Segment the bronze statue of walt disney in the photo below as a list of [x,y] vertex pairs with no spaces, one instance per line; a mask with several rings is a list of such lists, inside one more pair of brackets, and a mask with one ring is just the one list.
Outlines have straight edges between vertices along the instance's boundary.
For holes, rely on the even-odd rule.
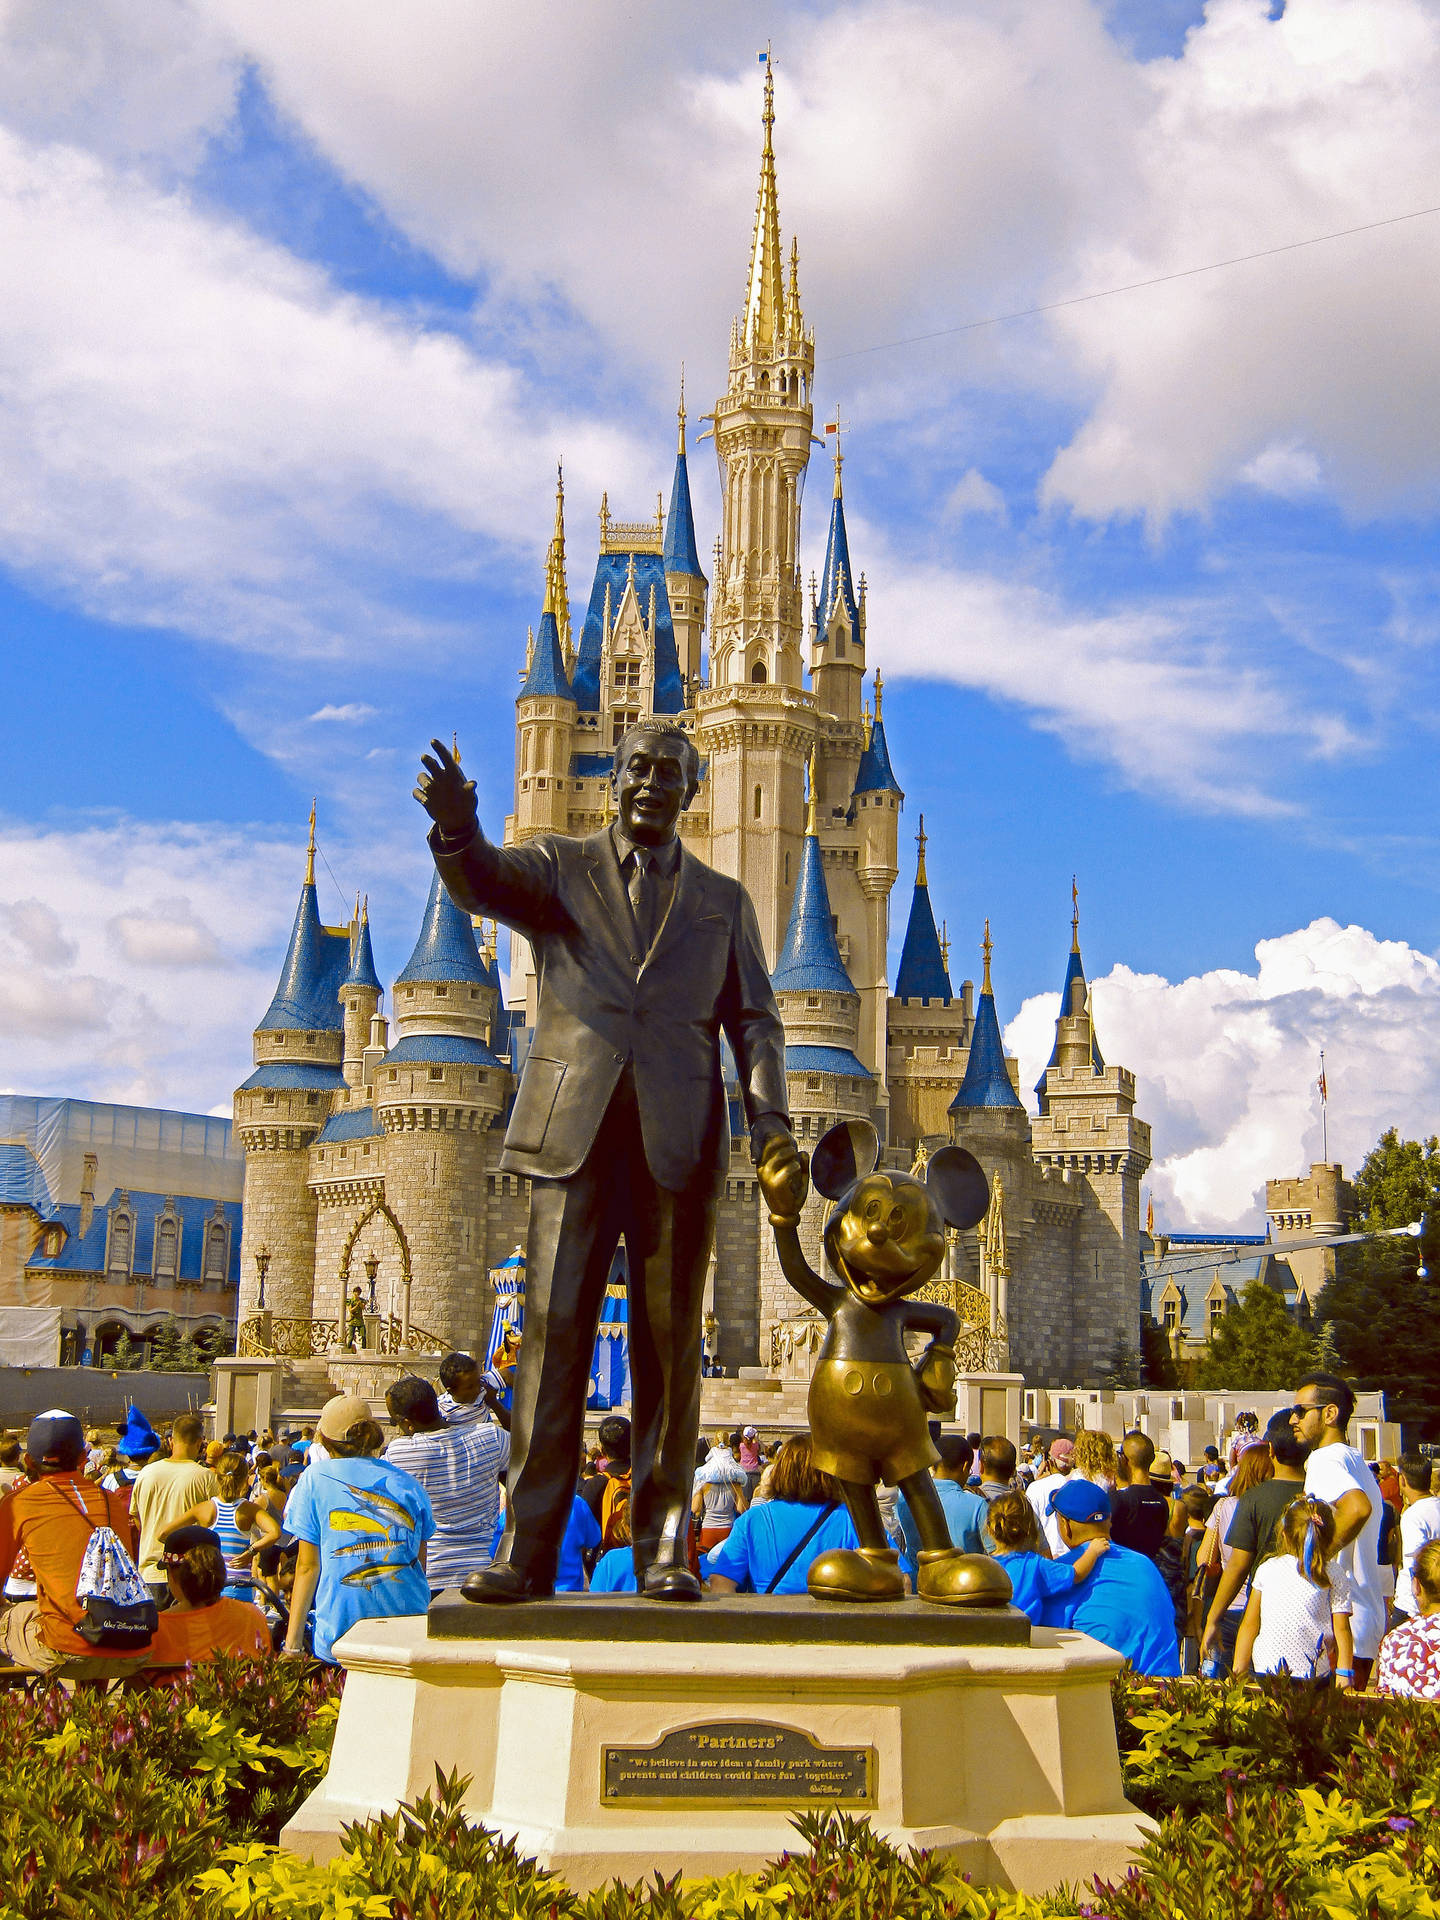
[[[841,1284],[817,1276],[804,1257],[797,1229],[805,1190],[792,1165],[758,1168],[783,1271],[791,1285],[830,1322],[808,1393],[815,1465],[837,1479],[861,1546],[822,1553],[811,1566],[807,1583],[811,1595],[822,1600],[873,1601],[900,1599],[906,1591],[897,1553],[887,1540],[876,1493],[877,1481],[900,1486],[921,1536],[917,1588],[925,1600],[954,1605],[1004,1605],[1012,1597],[1008,1576],[992,1559],[955,1549],[930,1472],[940,1459],[929,1437],[928,1415],[955,1412],[955,1340],[960,1323],[947,1306],[910,1297],[936,1274],[945,1250],[945,1227],[969,1228],[983,1218],[989,1199],[985,1173],[966,1151],[947,1145],[931,1155],[924,1181],[902,1172],[877,1172],[878,1138],[870,1123],[852,1120],[831,1128],[814,1149],[810,1175],[817,1190],[835,1203],[824,1228],[825,1253]],[[929,1346],[912,1365],[904,1343],[908,1331],[930,1334]]]

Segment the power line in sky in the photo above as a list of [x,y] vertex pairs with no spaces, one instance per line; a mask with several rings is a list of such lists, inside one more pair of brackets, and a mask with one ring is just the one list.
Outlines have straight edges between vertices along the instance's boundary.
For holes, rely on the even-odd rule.
[[1134,291],[1313,246],[1440,213],[1440,206],[1434,206],[1348,228],[1157,276],[1048,303],[934,330],[926,333],[819,357],[816,364],[827,364],[940,339],[1028,317],[1033,317]]

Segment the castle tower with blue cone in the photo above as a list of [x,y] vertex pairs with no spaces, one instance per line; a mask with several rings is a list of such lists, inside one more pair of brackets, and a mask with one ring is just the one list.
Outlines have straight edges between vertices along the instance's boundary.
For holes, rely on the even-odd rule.
[[[653,511],[621,519],[601,494],[593,573],[571,612],[563,473],[516,693],[514,798],[502,835],[513,846],[540,834],[593,835],[611,821],[614,748],[635,719],[667,717],[692,734],[701,758],[701,786],[680,825],[687,848],[745,884],[754,902],[789,1043],[789,1090],[798,1134],[809,1142],[841,1117],[869,1117],[880,1131],[887,1166],[908,1168],[949,1138],[964,1139],[1004,1190],[1010,1356],[1035,1383],[1099,1381],[1118,1339],[1140,1346],[1139,1182],[1150,1153],[1129,1073],[1107,1065],[1095,1032],[1076,919],[1054,1046],[1030,1113],[1021,1096],[987,962],[982,989],[951,975],[945,929],[930,895],[923,816],[903,936],[892,974],[891,914],[905,798],[887,735],[883,678],[870,650],[867,583],[848,531],[845,424],[821,418],[832,457],[819,577],[802,570],[801,504],[815,437],[815,338],[803,312],[797,243],[781,230],[773,65],[764,60],[759,192],[723,391],[706,417],[718,470],[720,513],[712,560],[699,539],[682,378],[673,469],[658,448]],[[242,1317],[254,1309],[253,1253],[265,1245],[271,1260],[267,1299],[297,1321],[322,1323],[374,1261],[381,1317],[484,1349],[496,1306],[490,1275],[526,1236],[527,1189],[497,1168],[504,1123],[537,1011],[532,959],[525,941],[506,932],[499,954],[477,948],[472,927],[432,883],[419,941],[389,994],[391,1039],[365,911],[347,928],[324,928],[314,894],[313,860],[274,1002],[255,1033],[255,1072],[235,1096],[248,1170]],[[734,1152],[719,1211],[711,1296],[724,1368],[771,1364],[802,1305],[771,1269],[772,1243],[734,1101]],[[952,1247],[946,1283],[957,1288],[986,1279],[976,1233]]]

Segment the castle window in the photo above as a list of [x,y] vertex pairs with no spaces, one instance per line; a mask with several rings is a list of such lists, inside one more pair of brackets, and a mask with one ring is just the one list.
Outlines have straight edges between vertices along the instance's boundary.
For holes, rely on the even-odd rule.
[[1165,1302],[1163,1312],[1164,1331],[1168,1334],[1173,1334],[1176,1330],[1178,1322],[1178,1307],[1176,1301],[1170,1300]]
[[167,1278],[174,1280],[178,1271],[178,1238],[179,1222],[177,1216],[165,1214],[157,1219],[153,1268],[155,1279]]
[[641,663],[637,660],[624,660],[616,662],[613,673],[613,683],[616,690],[638,689],[641,682]]
[[753,818],[758,821],[762,818],[763,808],[763,790],[760,785],[756,785],[753,794]]
[[443,1067],[431,1066],[428,1071],[429,1080],[436,1081],[443,1080],[444,1074]]
[[223,1283],[228,1274],[229,1262],[229,1223],[222,1217],[218,1216],[206,1224],[202,1276],[206,1282]]
[[392,1067],[389,1071],[389,1078],[392,1083],[398,1079],[398,1069]]
[[479,992],[478,988],[471,987],[469,991],[470,997],[473,1000],[477,999]]
[[127,1208],[122,1206],[113,1209],[110,1216],[106,1268],[108,1274],[128,1276],[132,1270],[134,1223],[133,1216]]
[[319,1097],[317,1092],[308,1092],[306,1095],[306,1106],[317,1106]]
[[448,985],[444,984],[438,984],[435,988],[436,997],[448,997]]
[[274,1044],[278,1047],[286,1046],[287,1038],[285,1034],[281,1033],[274,1036]]
[[819,994],[811,994],[806,997],[806,1007],[819,1009],[822,1003]]
[[613,717],[612,730],[612,747],[618,747],[626,732],[639,718],[638,713],[622,712],[616,712]]
[[752,683],[764,683],[768,680],[764,662],[758,661],[752,666],[750,677]]
[[784,883],[789,886],[791,878],[791,854],[787,851],[784,857]]
[[263,1098],[263,1104],[268,1106],[276,1104],[276,1094],[272,1091],[265,1091]]
[[316,1035],[312,1033],[307,1033],[304,1037],[304,1044],[308,1047],[314,1048],[316,1042]]
[[1222,1296],[1212,1297],[1209,1303],[1209,1320],[1212,1333],[1224,1317],[1226,1309],[1226,1303]]
[[806,1082],[807,1091],[812,1092],[817,1092],[821,1090],[821,1079],[817,1076],[808,1076]]
[[845,653],[845,634],[843,628],[837,628],[833,642],[833,650],[836,657],[841,658]]

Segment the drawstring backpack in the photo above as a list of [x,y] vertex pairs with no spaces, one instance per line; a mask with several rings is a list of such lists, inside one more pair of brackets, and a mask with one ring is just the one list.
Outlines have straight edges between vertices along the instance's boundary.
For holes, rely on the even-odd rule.
[[94,1647],[108,1651],[138,1653],[147,1649],[158,1624],[158,1608],[130,1553],[110,1525],[96,1525],[77,1494],[75,1504],[91,1529],[74,1596],[85,1609],[73,1626],[78,1635]]

